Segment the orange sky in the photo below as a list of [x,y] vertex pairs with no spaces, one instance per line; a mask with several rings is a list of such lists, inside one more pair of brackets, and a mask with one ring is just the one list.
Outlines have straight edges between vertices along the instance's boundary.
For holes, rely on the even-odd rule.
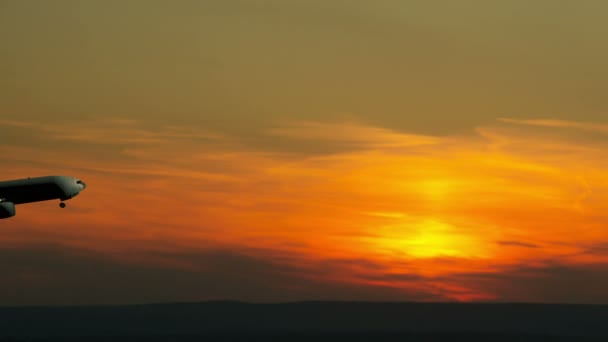
[[[120,262],[157,265],[203,272],[206,266],[181,255],[206,250],[222,250],[279,263],[308,281],[369,287],[370,292],[394,289],[393,300],[407,300],[414,291],[436,300],[544,300],[524,293],[503,293],[484,278],[504,275],[540,277],[552,267],[606,267],[606,212],[608,177],[605,166],[607,156],[602,142],[588,137],[590,132],[604,133],[606,125],[571,121],[498,119],[494,124],[476,127],[474,134],[455,136],[426,136],[402,133],[358,123],[296,122],[277,126],[264,134],[300,141],[312,141],[345,146],[344,151],[327,155],[307,155],[251,149],[236,137],[175,127],[148,130],[135,120],[110,119],[68,126],[16,121],[0,121],[2,127],[18,127],[49,142],[64,141],[74,146],[59,154],[37,148],[3,148],[2,154],[15,166],[2,176],[7,179],[41,174],[32,170],[52,170],[58,174],[72,174],[85,178],[90,187],[62,212],[51,202],[19,206],[17,216],[3,222],[2,246],[17,248],[28,246],[59,246],[99,253]],[[109,160],[99,160],[79,147],[85,144],[114,144],[120,142],[127,146]]]

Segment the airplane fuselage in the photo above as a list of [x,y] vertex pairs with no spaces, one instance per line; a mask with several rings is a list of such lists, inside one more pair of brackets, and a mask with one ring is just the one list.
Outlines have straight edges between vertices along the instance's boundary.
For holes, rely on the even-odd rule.
[[[6,218],[14,215],[14,205],[28,203],[59,199],[61,202],[60,206],[65,207],[64,201],[73,198],[86,188],[86,184],[80,180],[72,177],[62,176],[47,176],[43,177],[28,178],[1,182],[0,181],[0,218]],[[4,216],[1,212],[4,207],[6,212]],[[10,216],[11,205],[13,214]]]

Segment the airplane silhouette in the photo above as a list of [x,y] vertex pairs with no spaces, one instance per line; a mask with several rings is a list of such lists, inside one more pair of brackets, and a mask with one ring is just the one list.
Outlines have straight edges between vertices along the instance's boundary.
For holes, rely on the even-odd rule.
[[0,182],[0,219],[10,218],[16,215],[15,205],[20,204],[51,200],[60,199],[60,208],[65,208],[65,201],[74,197],[88,186],[79,179],[73,177],[63,176],[46,176],[14,180]]

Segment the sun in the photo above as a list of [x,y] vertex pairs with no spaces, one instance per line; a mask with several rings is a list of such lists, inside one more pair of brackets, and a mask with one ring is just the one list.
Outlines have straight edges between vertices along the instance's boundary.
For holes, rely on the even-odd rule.
[[470,258],[488,257],[487,245],[483,243],[478,236],[466,233],[461,229],[435,219],[423,219],[416,222],[406,222],[385,227],[381,238],[376,241],[380,247],[393,254],[409,258],[414,258],[419,259],[445,257]]
[[425,220],[418,228],[416,233],[410,238],[404,238],[401,242],[405,252],[410,255],[417,258],[449,257],[471,257],[478,253],[478,242],[476,238],[471,236],[460,234],[455,231],[455,228],[447,224],[432,220]]

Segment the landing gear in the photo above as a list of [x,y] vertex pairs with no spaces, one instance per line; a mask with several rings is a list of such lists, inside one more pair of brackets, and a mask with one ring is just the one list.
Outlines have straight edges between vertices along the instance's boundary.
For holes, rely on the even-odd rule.
[[63,202],[62,202],[59,204],[60,208],[65,208],[66,206],[67,205]]

